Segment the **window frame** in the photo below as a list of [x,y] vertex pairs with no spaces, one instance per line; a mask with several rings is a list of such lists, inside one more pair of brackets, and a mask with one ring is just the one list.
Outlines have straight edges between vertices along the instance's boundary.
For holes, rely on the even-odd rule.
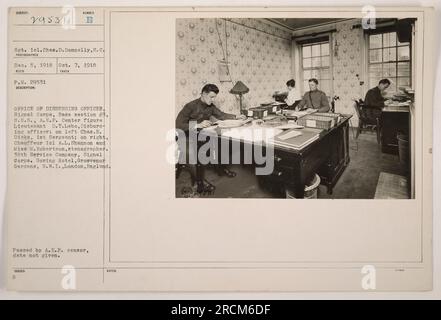
[[[371,75],[370,69],[371,65],[381,65],[381,70],[382,78],[388,78],[395,82],[397,92],[399,87],[398,81],[400,78],[409,79],[409,87],[413,87],[412,78],[412,41],[399,45],[397,30],[393,28],[386,28],[384,29],[380,29],[375,32],[371,32],[367,33],[367,43],[366,47],[367,53],[367,77],[368,79],[367,83],[372,87],[371,80],[372,80]],[[409,76],[398,76],[398,67],[399,63],[409,63]],[[384,34],[388,34],[391,33],[395,33],[395,46],[384,46]],[[390,77],[384,76],[384,64],[391,64],[395,66],[395,77]],[[409,53],[409,58],[405,60],[398,60],[398,49],[402,47],[408,47]],[[395,49],[395,61],[384,61],[384,49],[391,49]],[[371,35],[381,35],[381,46],[377,48],[371,48]],[[370,53],[374,50],[381,50],[381,62],[371,62],[371,57]]]
[[[304,71],[313,70],[317,70],[327,69],[329,72],[329,79],[322,79],[329,81],[329,92],[325,92],[326,95],[332,97],[333,95],[333,64],[332,43],[329,35],[325,38],[321,38],[314,41],[314,39],[307,41],[299,43],[299,49],[300,65],[301,73],[300,71],[301,84],[302,86],[300,90],[303,96],[305,92],[305,82],[309,79],[304,79]],[[320,57],[320,60],[322,60],[322,57],[329,57],[329,66],[327,67],[319,66],[321,67],[312,67],[312,47],[311,50],[311,63],[311,67],[305,68],[303,63],[304,61],[303,48],[307,46],[313,47],[311,46],[320,44],[320,55],[315,57]],[[321,44],[323,44],[326,43],[329,45],[329,55],[322,55],[322,49]],[[317,79],[319,80],[319,90],[323,89],[320,86],[321,79]]]

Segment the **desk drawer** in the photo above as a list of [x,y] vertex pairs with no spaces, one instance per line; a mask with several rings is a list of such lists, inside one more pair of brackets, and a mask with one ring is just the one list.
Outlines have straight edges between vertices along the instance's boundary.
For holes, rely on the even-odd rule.
[[293,176],[293,172],[294,172],[293,168],[284,166],[278,165],[275,164],[274,169],[271,175],[270,174],[271,178],[273,178],[282,181],[288,181],[292,180]]
[[291,154],[287,153],[289,152],[278,151],[278,150],[274,152],[274,166],[292,166],[295,161],[295,155]]

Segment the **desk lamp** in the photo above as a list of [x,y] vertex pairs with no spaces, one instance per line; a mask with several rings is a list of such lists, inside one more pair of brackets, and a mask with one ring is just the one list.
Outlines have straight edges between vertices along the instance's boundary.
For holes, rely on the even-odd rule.
[[229,91],[232,94],[238,94],[240,99],[240,114],[243,114],[242,97],[242,95],[249,92],[249,88],[242,82],[241,81],[237,81],[233,88]]

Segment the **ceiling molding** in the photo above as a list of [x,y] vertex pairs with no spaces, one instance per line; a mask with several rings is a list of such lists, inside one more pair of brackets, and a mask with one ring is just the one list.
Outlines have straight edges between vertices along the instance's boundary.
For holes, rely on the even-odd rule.
[[[317,28],[331,26],[337,24],[335,23],[340,23],[346,21],[352,20],[355,18],[336,19],[332,21],[313,24],[304,27],[296,28],[291,28],[279,20],[281,19],[267,18],[267,20],[273,23],[279,27],[286,28],[284,29],[288,30],[293,33],[306,30],[310,30],[313,28]],[[291,19],[300,20],[305,20],[307,19],[301,18],[293,18]],[[306,20],[310,20],[314,18],[309,18]]]

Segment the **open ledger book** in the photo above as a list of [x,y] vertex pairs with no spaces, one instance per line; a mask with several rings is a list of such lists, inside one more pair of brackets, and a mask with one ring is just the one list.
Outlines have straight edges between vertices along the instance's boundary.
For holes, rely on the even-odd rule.
[[[68,7],[11,7],[8,14],[8,99],[7,264],[7,281],[9,290],[168,291],[421,291],[432,288],[432,162],[431,147],[433,76],[433,10],[421,7],[376,8],[377,18],[412,19],[412,77],[416,99],[411,111],[411,151],[414,198],[405,200],[345,199],[282,199],[175,198],[176,165],[173,161],[176,116],[186,103],[199,97],[202,85],[215,82],[220,88],[216,103],[223,111],[238,114],[242,104],[258,104],[295,74],[303,74],[298,58],[302,48],[290,39],[304,34],[274,22],[285,18],[295,26],[296,18],[310,21],[330,19],[331,24],[320,23],[317,30],[326,32],[327,41],[340,44],[321,59],[334,60],[334,92],[340,96],[335,112],[354,115],[351,101],[352,90],[361,90],[355,75],[367,61],[357,60],[369,55],[354,51],[368,32],[361,25],[363,14],[361,8],[221,8]],[[315,168],[332,145],[323,140],[323,151],[314,149],[305,154],[285,152],[275,165],[297,179],[309,168]],[[353,157],[362,154],[355,147],[353,132],[359,121],[355,114],[341,134],[348,138],[343,146]],[[242,80],[251,91],[237,97],[229,92],[237,80]],[[339,183],[351,177],[356,183],[359,171],[345,170]],[[248,182],[240,176],[227,180],[235,189]],[[218,61],[224,61],[232,73],[220,74]],[[293,125],[287,127],[302,131],[307,144],[315,138]],[[216,30],[227,32],[220,42]],[[277,141],[286,145],[293,137]],[[337,148],[333,154],[338,155],[344,148]]]

